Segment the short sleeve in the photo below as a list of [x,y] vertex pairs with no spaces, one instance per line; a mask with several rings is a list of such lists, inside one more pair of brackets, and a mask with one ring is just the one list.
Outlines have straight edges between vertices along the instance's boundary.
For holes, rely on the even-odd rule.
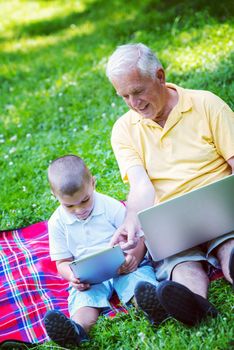
[[210,124],[214,143],[218,153],[226,160],[234,156],[234,113],[227,104],[223,101],[219,99],[222,103],[218,111],[214,112],[210,115]]
[[124,182],[128,182],[127,172],[130,167],[139,165],[143,165],[142,159],[139,154],[133,146],[131,131],[131,125],[128,125],[126,121],[122,117],[118,120],[117,120],[112,129],[111,142],[114,153],[120,170],[121,176]]
[[70,258],[73,256],[72,255],[67,246],[67,244],[65,234],[65,229],[58,219],[56,219],[52,216],[48,222],[49,241],[50,255],[52,261],[62,260],[63,259]]
[[116,230],[123,222],[125,217],[126,212],[126,208],[124,204],[117,200],[111,197],[107,196],[106,195],[105,202],[105,211],[109,221]]
[[[110,209],[111,207],[111,212],[110,210],[109,214],[111,217],[112,224],[117,230],[124,221],[126,213],[126,208],[124,204],[120,202],[115,200],[116,199],[111,198],[112,202],[112,206],[107,207]],[[140,230],[137,235],[138,237],[142,237],[144,236],[144,232],[141,230]]]

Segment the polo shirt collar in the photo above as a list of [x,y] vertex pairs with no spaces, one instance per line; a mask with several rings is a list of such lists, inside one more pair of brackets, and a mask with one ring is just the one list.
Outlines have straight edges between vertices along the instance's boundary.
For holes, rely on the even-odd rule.
[[[170,83],[166,83],[167,87],[175,89],[177,91],[179,99],[178,98],[178,102],[176,105],[172,110],[169,115],[168,118],[164,127],[165,131],[164,133],[167,131],[173,126],[181,119],[182,115],[182,113],[186,112],[192,108],[192,101],[189,95],[187,94],[186,89],[180,87],[175,84]],[[140,114],[132,110],[131,111],[131,123],[134,124],[141,123],[161,128],[161,126],[153,121],[153,120],[142,117]]]
[[75,215],[68,212],[64,209],[62,205],[61,204],[59,208],[62,218],[63,216],[63,222],[68,225],[70,225],[77,221],[80,222],[90,221],[91,217],[96,216],[101,214],[105,212],[104,204],[96,191],[94,191],[94,207],[90,215],[86,220],[82,220],[78,219]]

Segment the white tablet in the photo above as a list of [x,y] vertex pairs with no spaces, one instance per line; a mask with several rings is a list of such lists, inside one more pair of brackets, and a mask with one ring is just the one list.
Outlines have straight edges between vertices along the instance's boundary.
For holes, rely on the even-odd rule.
[[75,277],[79,278],[81,282],[86,283],[93,284],[97,284],[112,278],[118,276],[117,272],[119,268],[125,261],[125,257],[123,252],[119,245],[111,247],[89,256],[83,259],[75,260],[70,264],[69,264],[75,276]]

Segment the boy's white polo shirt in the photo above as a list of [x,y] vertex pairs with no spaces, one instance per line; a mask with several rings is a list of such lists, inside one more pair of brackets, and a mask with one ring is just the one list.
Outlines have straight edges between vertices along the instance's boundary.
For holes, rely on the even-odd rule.
[[84,258],[89,255],[97,252],[109,246],[110,240],[116,230],[123,222],[125,215],[125,206],[118,201],[110,197],[94,191],[94,207],[90,216],[85,220],[80,220],[74,215],[69,213],[60,205],[53,214],[49,220],[48,224],[49,234],[50,252],[51,260],[59,260],[68,258],[72,258],[76,259],[80,258]]

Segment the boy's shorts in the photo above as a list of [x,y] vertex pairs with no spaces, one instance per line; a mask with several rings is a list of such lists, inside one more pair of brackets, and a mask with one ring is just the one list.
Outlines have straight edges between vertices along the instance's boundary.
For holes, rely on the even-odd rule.
[[115,290],[121,302],[125,304],[133,297],[136,284],[140,281],[146,281],[151,283],[157,286],[154,270],[150,261],[145,258],[135,271],[128,274],[124,274],[112,279],[96,285],[92,285],[90,289],[85,291],[79,291],[70,286],[68,302],[68,306],[71,319],[74,314],[79,308],[87,306],[89,307],[102,308],[110,307],[109,301],[111,297],[114,290]]
[[171,278],[172,272],[176,265],[188,261],[203,261],[208,263],[216,268],[221,268],[221,267],[216,257],[211,253],[217,246],[226,241],[234,238],[234,232],[226,234],[215,239],[207,243],[187,250],[181,253],[174,255],[163,260],[158,262],[154,262],[156,279],[159,283],[164,280],[170,280]]

